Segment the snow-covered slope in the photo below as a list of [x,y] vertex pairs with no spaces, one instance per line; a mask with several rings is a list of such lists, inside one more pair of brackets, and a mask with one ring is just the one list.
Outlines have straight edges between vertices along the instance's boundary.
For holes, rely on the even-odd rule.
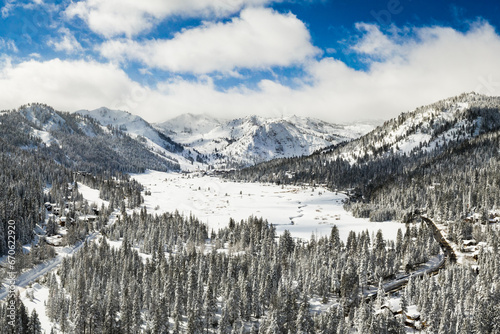
[[66,121],[50,107],[45,105],[39,104],[34,104],[19,108],[19,113],[26,118],[29,122],[40,128],[41,131],[50,131],[59,130],[66,125]]
[[374,126],[369,124],[337,125],[315,119],[295,116],[280,118],[267,118],[252,116],[226,121],[217,119],[203,115],[193,115],[189,114],[180,116],[164,123],[158,124],[157,127],[170,135],[175,141],[192,148],[205,155],[208,162],[217,167],[225,168],[246,166],[276,158],[309,155],[315,151],[338,143],[356,138],[372,130]]
[[183,170],[195,169],[201,166],[197,160],[198,156],[197,152],[190,150],[185,150],[183,146],[175,142],[169,137],[156,129],[149,123],[140,117],[129,113],[125,111],[113,110],[103,107],[95,110],[82,110],[75,112],[78,114],[91,117],[96,120],[101,124],[105,126],[111,126],[129,134],[133,138],[138,140],[147,146],[153,152],[159,154],[168,158],[177,160]]
[[392,154],[407,155],[434,151],[438,152],[443,148],[466,141],[490,130],[498,125],[498,120],[488,118],[500,116],[497,110],[500,105],[500,97],[490,97],[473,93],[465,93],[465,94],[439,101],[433,104],[417,108],[413,111],[402,114],[398,117],[386,122],[358,140],[348,144],[334,154],[334,157],[340,156],[352,162],[385,156]]
[[[37,151],[44,156],[52,159],[65,166],[85,171],[114,171],[135,172],[147,169],[172,170],[178,171],[183,161],[187,165],[192,163],[180,155],[186,151],[181,145],[177,144],[164,135],[159,133],[146,123],[141,123],[140,119],[135,119],[131,114],[128,119],[121,114],[115,114],[116,118],[127,124],[137,134],[125,132],[125,125],[115,127],[82,114],[72,114],[58,111],[44,104],[33,103],[22,106],[16,110],[5,112],[0,115],[0,138],[6,141],[11,145],[32,151]],[[156,144],[152,141],[155,140],[163,145]]]
[[100,126],[87,122],[84,118],[76,116],[69,121],[58,112],[51,107],[44,104],[38,104],[34,103],[23,106],[18,109],[19,114],[33,127],[33,134],[41,139],[47,145],[58,142],[51,133],[55,131],[71,134],[75,133],[75,131],[81,131],[85,136],[94,137],[102,131],[109,132],[105,127]]

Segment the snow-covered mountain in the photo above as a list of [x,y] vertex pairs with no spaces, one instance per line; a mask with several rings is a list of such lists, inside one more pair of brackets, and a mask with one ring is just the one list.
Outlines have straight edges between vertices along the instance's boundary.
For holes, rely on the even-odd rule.
[[[84,171],[102,171],[106,170],[124,172],[138,172],[146,169],[169,170],[180,170],[183,163],[192,163],[181,155],[186,152],[183,147],[152,128],[147,132],[147,124],[143,124],[132,116],[125,122],[131,127],[138,126],[133,130],[141,135],[125,132],[125,125],[120,128],[107,123],[103,124],[94,118],[80,114],[72,114],[58,111],[47,105],[34,103],[22,106],[16,110],[4,112],[0,116],[0,138],[13,145],[28,151],[38,152],[44,158],[52,159],[65,166]],[[145,135],[157,140],[157,145]]]
[[392,154],[405,155],[433,152],[439,153],[443,149],[471,139],[498,127],[500,123],[500,115],[498,111],[500,104],[500,97],[491,97],[473,93],[465,93],[458,96],[442,100],[429,105],[420,107],[410,112],[403,113],[398,117],[386,122],[358,140],[351,142],[335,153],[333,157],[342,157],[352,162],[388,156]]
[[257,116],[252,116],[231,120],[219,120],[206,115],[198,115],[186,114],[155,126],[162,130],[174,140],[203,154],[208,162],[215,167],[227,168],[247,166],[277,158],[308,155],[323,148],[356,138],[372,130],[375,126],[368,124],[338,125],[311,118],[294,116],[279,118],[265,118]]
[[142,142],[152,151],[167,157],[178,160],[182,169],[204,168],[206,164],[219,168],[227,168],[247,166],[276,158],[308,155],[317,150],[358,137],[373,129],[373,125],[368,124],[346,125],[335,125],[315,119],[295,116],[290,117],[269,119],[256,116],[252,116],[231,120],[218,119],[205,114],[200,115],[188,114],[182,115],[160,124],[152,125],[140,117],[124,111],[112,110],[105,108],[100,108],[92,111],[80,110],[75,113],[91,117],[104,126],[111,126],[125,132],[134,138]]
[[125,111],[117,110],[113,110],[104,107],[94,110],[79,110],[76,113],[81,115],[91,117],[104,126],[111,126],[120,130],[128,134],[133,138],[138,140],[148,147],[151,151],[161,155],[178,161],[184,170],[200,167],[201,158],[197,152],[192,150],[186,149],[181,145],[174,141],[167,135],[156,129],[149,123],[142,118]]
[[188,113],[176,117],[162,123],[156,125],[157,128],[165,132],[169,135],[175,135],[175,137],[184,141],[189,141],[193,135],[208,133],[228,120],[218,119],[206,114],[195,115],[195,114]]

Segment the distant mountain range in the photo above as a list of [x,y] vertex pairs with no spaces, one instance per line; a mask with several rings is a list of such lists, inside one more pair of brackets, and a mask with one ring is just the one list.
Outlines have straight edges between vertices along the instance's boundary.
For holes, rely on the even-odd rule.
[[338,125],[311,118],[294,116],[278,118],[267,118],[252,116],[231,120],[221,120],[205,115],[185,114],[155,126],[177,142],[202,154],[209,165],[221,168],[244,167],[277,158],[309,155],[316,151],[339,143],[357,138],[373,129],[374,125],[368,123],[364,124]]
[[[322,159],[330,161],[340,159],[352,165],[357,165],[401,157],[419,156],[434,157],[448,149],[471,141],[495,130],[499,125],[497,108],[500,104],[500,99],[470,93],[447,99],[405,113],[377,127],[368,123],[345,125],[332,124],[312,118],[292,116],[277,118],[267,118],[252,116],[230,120],[224,120],[205,115],[184,114],[161,124],[151,124],[140,117],[127,112],[100,108],[92,111],[82,110],[72,113],[59,112],[44,104],[24,105],[17,110],[1,112],[0,137],[27,150],[36,150],[50,156],[64,165],[91,171],[110,169],[121,171],[140,171],[149,169],[181,171],[214,168],[228,169],[253,166],[273,159],[309,156],[314,153],[321,154]],[[298,173],[300,169],[290,167],[290,172]],[[314,156],[303,161],[315,160]]]
[[315,151],[358,137],[374,128],[372,124],[336,125],[313,119],[293,116],[277,119],[269,119],[253,116],[232,120],[221,120],[205,115],[186,114],[160,124],[151,124],[140,117],[127,112],[102,108],[94,110],[81,110],[74,113],[60,112],[47,105],[34,103],[22,106],[16,110],[1,112],[0,137],[17,144],[25,149],[40,152],[67,166],[90,171],[97,171],[109,169],[120,171],[133,172],[149,169],[180,171],[214,168],[236,168],[249,166],[276,158],[310,155]]

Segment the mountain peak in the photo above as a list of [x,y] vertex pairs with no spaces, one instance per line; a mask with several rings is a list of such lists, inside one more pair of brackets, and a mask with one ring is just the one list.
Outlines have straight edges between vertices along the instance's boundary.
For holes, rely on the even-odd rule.
[[32,103],[19,107],[17,111],[25,118],[33,124],[38,127],[44,130],[49,131],[55,130],[59,128],[62,124],[65,124],[65,120],[51,107],[45,104],[39,103]]
[[186,134],[197,133],[204,133],[209,132],[213,129],[220,125],[224,121],[206,114],[195,114],[189,113],[187,114],[183,114],[161,123],[154,125],[159,129],[160,129],[170,135],[176,134],[180,135],[184,133]]

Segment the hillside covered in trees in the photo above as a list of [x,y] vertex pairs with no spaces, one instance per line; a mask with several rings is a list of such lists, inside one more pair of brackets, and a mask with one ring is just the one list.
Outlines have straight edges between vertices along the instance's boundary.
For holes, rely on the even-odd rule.
[[[142,172],[146,169],[152,169],[165,171],[172,170],[177,172],[180,168],[178,162],[169,157],[150,151],[141,139],[133,138],[125,132],[110,125],[104,126],[92,117],[73,114],[57,111],[49,106],[42,104],[32,104],[23,106],[16,110],[0,112],[0,137],[11,144],[24,150],[38,154],[75,170],[93,173]],[[165,149],[176,150],[182,150],[181,146],[172,146],[169,141]]]

